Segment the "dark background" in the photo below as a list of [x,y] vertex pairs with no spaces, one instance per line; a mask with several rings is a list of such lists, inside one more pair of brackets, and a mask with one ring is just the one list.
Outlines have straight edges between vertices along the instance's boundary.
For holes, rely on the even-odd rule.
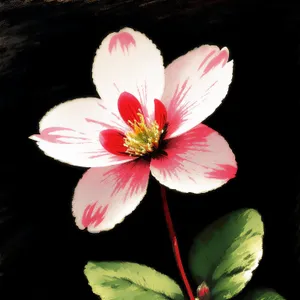
[[[296,64],[296,60],[288,61],[299,47],[287,40],[300,16],[291,6],[260,1],[193,0],[115,1],[7,1],[0,3],[0,53],[1,57],[0,74],[1,169],[0,212],[0,299],[74,299],[98,299],[91,291],[82,270],[88,260],[122,260],[145,264],[175,279],[183,287],[172,252],[162,210],[158,184],[152,179],[145,198],[136,210],[112,231],[93,235],[79,230],[75,225],[71,212],[71,201],[73,190],[85,170],[60,163],[44,155],[28,136],[37,132],[39,119],[55,105],[73,98],[98,95],[91,79],[91,67],[96,49],[107,34],[125,27],[131,27],[146,34],[162,52],[166,65],[187,51],[206,43],[227,46],[235,63],[233,81],[226,99],[218,110],[204,122],[222,134],[233,149],[239,166],[237,177],[218,190],[201,195],[183,194],[168,190],[167,195],[185,266],[189,249],[196,233],[217,218],[235,209],[249,207],[257,209],[262,215],[265,225],[264,256],[246,290],[256,287],[270,287],[288,299],[299,299],[299,267],[296,236],[300,211],[295,216],[296,206],[294,194],[290,196],[292,173],[282,172],[284,146],[289,145],[285,137],[281,111],[283,102],[291,108],[296,99],[287,96],[287,90],[282,86],[283,79]],[[288,176],[289,186],[282,183]],[[190,280],[195,290],[196,285]]]

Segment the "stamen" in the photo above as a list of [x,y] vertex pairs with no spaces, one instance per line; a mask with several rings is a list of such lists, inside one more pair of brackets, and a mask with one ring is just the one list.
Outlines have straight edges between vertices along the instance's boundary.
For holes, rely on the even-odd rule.
[[158,148],[159,139],[163,131],[158,129],[159,127],[156,121],[154,121],[148,125],[146,123],[143,115],[140,111],[137,114],[140,120],[139,121],[135,120],[133,122],[129,120],[128,121],[133,130],[125,134],[124,142],[124,146],[128,149],[125,151],[131,156],[142,156],[153,151]]

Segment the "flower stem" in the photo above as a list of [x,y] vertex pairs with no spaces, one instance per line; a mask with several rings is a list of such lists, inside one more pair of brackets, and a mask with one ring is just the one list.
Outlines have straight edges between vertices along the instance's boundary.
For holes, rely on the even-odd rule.
[[168,229],[173,248],[173,250],[177,264],[179,271],[184,283],[190,300],[195,300],[192,290],[185,273],[181,258],[176,235],[171,217],[168,204],[167,202],[166,193],[165,187],[161,185],[161,193],[164,213]]

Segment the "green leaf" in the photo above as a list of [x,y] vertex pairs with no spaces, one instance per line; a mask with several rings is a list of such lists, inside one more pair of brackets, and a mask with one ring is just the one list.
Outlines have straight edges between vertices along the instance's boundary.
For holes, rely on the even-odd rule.
[[104,300],[134,300],[172,300],[183,300],[184,298],[183,294],[179,286],[171,279],[167,276],[160,273],[149,267],[134,263],[124,262],[88,262],[85,268],[84,272],[94,293],[100,296]]
[[213,299],[218,300],[229,299],[241,291],[252,277],[252,273],[257,267],[262,255],[262,240],[264,231],[261,217],[257,211],[252,209],[243,209],[234,212],[223,217],[213,223],[197,236],[191,249],[189,260],[189,266],[192,274],[198,285],[205,281],[209,288]]
[[258,289],[260,290],[255,290],[247,294],[245,298],[243,299],[248,300],[286,300],[283,297],[273,290],[271,289]]

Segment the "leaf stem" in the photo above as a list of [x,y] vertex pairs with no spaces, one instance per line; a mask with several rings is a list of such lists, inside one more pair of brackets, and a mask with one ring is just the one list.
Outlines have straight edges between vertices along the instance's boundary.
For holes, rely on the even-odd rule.
[[167,200],[165,187],[161,185],[161,193],[164,213],[168,229],[170,238],[172,243],[174,255],[176,260],[179,271],[184,283],[190,300],[195,300],[192,290],[185,273],[181,258],[176,235],[171,217]]

